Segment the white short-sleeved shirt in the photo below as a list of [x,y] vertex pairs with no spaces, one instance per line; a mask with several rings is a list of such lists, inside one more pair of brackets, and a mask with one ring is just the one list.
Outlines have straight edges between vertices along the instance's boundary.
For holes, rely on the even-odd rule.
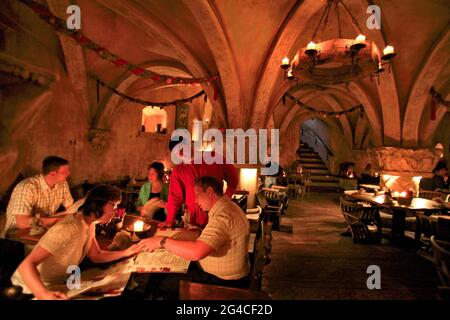
[[[64,284],[65,279],[70,275],[66,273],[68,265],[79,265],[86,255],[92,242],[92,238],[95,237],[95,224],[89,226],[85,223],[82,212],[78,212],[73,214],[69,215],[49,229],[40,240],[35,247],[40,246],[52,254],[40,264],[37,267],[44,285],[48,286]],[[24,293],[31,293],[22,280],[22,278],[17,269],[12,276],[11,280],[14,285],[22,286]]]

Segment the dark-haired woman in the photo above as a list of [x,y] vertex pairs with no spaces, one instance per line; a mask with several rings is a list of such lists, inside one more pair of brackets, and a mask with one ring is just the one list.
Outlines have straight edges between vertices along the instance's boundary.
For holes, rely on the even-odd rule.
[[64,285],[67,277],[67,268],[72,265],[79,265],[86,255],[95,263],[104,263],[130,256],[140,251],[138,246],[134,245],[123,251],[105,251],[100,249],[95,237],[95,224],[107,224],[114,215],[118,205],[121,201],[121,194],[118,188],[106,185],[98,185],[89,191],[84,202],[79,211],[68,216],[48,230],[32,251],[19,266],[11,278],[12,283],[22,287],[25,294],[32,294],[38,299],[50,300],[57,299],[68,299],[64,293],[49,290],[48,287],[52,285]]
[[[168,197],[168,184],[163,182],[164,174],[164,165],[160,162],[154,162],[149,165],[148,170],[148,182],[144,183],[141,188],[139,194],[138,200],[136,205],[137,211],[141,213],[144,216],[148,216],[148,212],[152,212],[149,218],[161,221],[165,221],[166,217],[165,210],[164,208],[166,204]],[[150,203],[147,201],[157,199],[162,201],[153,201]],[[146,204],[157,208],[154,210],[156,208],[147,208]]]

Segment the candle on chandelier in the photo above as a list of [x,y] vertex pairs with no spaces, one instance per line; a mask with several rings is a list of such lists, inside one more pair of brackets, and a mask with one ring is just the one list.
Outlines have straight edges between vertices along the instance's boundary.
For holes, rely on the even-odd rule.
[[312,40],[309,44],[308,42],[307,49],[308,50],[316,50],[316,45]]
[[355,43],[360,44],[365,42],[366,38],[364,35],[360,34],[355,38]]
[[289,59],[290,58],[284,57],[282,60],[282,67],[288,67],[290,62]]
[[287,78],[288,80],[292,80],[294,79],[294,75],[293,74],[292,69],[289,69],[287,73]]
[[389,46],[389,45],[385,47],[383,51],[383,55],[393,54],[395,53],[394,48],[393,46]]

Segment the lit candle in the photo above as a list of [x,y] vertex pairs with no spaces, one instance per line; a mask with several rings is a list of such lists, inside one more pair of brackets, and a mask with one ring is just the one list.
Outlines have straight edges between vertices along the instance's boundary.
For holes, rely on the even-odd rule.
[[404,197],[402,198],[406,197],[407,193],[405,191],[400,193],[400,197]]
[[289,69],[287,73],[287,78],[289,79],[293,79],[294,77],[292,70],[293,69]]
[[144,226],[144,222],[142,221],[136,221],[133,228],[135,232],[139,232],[143,231]]
[[396,190],[393,194],[394,197],[399,197],[399,192],[397,191]]
[[316,50],[316,45],[312,40],[309,44],[308,42],[307,49],[308,50]]
[[366,38],[364,35],[360,34],[355,38],[355,43],[360,44],[365,42]]
[[289,58],[285,57],[282,59],[282,66],[286,67],[289,66]]
[[384,50],[383,49],[383,53],[384,55],[393,54],[394,52],[394,47],[392,46],[388,46],[390,45],[386,46]]

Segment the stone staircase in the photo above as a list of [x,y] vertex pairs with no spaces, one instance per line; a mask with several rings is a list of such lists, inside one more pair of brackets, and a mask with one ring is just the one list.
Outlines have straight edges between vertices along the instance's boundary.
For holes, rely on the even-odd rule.
[[300,149],[300,163],[303,168],[311,172],[310,178],[311,182],[310,187],[310,191],[334,191],[339,192],[340,190],[339,178],[334,176],[330,176],[328,169],[322,160],[316,152],[305,143],[302,143]]

